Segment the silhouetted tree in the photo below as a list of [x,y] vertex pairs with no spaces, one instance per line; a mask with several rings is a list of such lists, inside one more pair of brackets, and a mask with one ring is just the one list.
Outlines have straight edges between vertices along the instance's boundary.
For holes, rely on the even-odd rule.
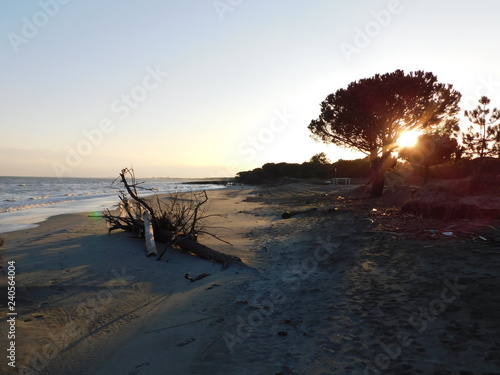
[[333,168],[337,170],[336,175],[338,177],[363,178],[369,177],[370,173],[370,164],[369,157],[359,159],[351,160],[346,160],[340,159],[332,164]]
[[424,168],[424,185],[428,182],[428,177],[429,167],[447,162],[455,155],[455,159],[461,153],[456,140],[452,138],[447,134],[424,134],[419,136],[416,144],[411,147],[405,147],[399,152],[399,156],[413,164],[421,166]]
[[316,155],[312,156],[309,162],[315,164],[331,164],[330,160],[329,160],[324,152],[320,152],[322,153],[314,154]]
[[333,94],[328,95],[321,105],[321,112],[319,118],[311,121],[309,129],[315,139],[358,150],[370,156],[372,181],[371,195],[375,197],[382,194],[385,182],[385,174],[390,164],[389,159],[396,147],[396,141],[403,132],[408,130],[442,126],[456,130],[458,126],[457,114],[459,110],[458,104],[462,95],[449,85],[438,83],[436,77],[431,73],[419,71],[406,74],[402,70],[375,76],[350,83],[346,89],[339,89]]
[[479,99],[479,105],[474,109],[469,111],[465,110],[465,115],[473,125],[469,126],[468,131],[464,134],[462,139],[465,147],[465,152],[470,156],[478,156],[482,159],[488,156],[500,157],[500,123],[496,123],[500,120],[500,112],[497,108],[489,109],[490,99],[484,96]]

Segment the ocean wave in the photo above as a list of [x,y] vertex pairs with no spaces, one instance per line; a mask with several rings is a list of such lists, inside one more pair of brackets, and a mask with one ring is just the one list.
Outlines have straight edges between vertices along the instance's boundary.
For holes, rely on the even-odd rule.
[[67,200],[65,201],[55,201],[32,204],[23,204],[15,206],[4,207],[0,207],[0,213],[16,212],[19,211],[32,209],[37,208],[50,206],[60,204],[75,202],[71,200]]
[[29,198],[29,200],[40,200],[49,198],[49,196],[47,195],[43,195],[45,196],[33,197]]
[[105,199],[114,196],[111,194],[96,194],[88,195],[74,195],[70,196],[66,195],[52,196],[44,196],[22,200],[12,201],[0,203],[0,213],[13,212],[38,208],[43,207],[74,203],[82,204],[87,201],[91,201],[94,199]]

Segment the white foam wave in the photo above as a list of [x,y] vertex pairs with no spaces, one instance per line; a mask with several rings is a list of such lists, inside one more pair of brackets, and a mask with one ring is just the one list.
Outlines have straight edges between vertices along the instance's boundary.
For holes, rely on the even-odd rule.
[[49,196],[47,195],[43,195],[45,196],[34,197],[28,198],[31,200],[40,200],[49,198]]

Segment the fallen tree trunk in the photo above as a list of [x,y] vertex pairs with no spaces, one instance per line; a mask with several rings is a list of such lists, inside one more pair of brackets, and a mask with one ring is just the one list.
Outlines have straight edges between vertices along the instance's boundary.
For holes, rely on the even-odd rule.
[[238,257],[222,253],[212,249],[189,238],[185,238],[175,242],[177,245],[184,250],[188,251],[202,258],[207,259],[211,261],[217,262],[222,264],[223,269],[225,269],[231,264],[243,264],[240,258]]

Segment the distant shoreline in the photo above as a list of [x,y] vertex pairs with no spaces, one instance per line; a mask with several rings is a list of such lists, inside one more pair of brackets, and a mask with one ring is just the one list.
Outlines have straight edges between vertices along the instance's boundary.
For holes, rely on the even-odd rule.
[[215,178],[217,179],[211,178],[199,178],[201,179],[197,179],[189,181],[184,182],[181,184],[190,185],[213,184],[216,185],[226,185],[229,183],[235,183],[237,179],[233,178]]

